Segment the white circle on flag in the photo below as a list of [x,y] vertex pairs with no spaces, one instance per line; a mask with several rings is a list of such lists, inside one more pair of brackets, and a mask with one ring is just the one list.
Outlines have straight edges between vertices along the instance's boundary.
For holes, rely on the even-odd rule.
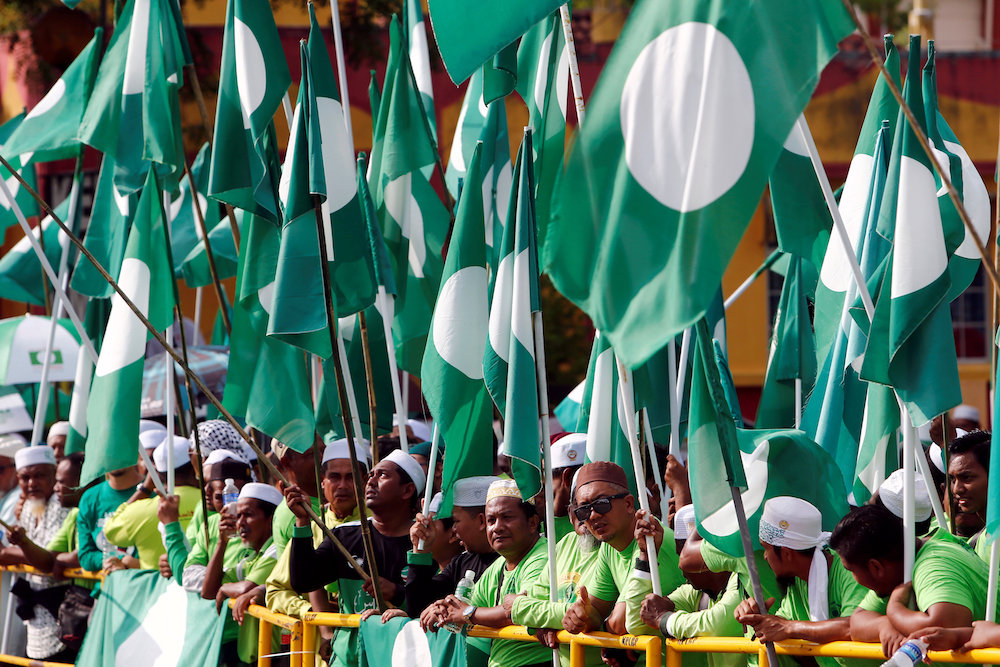
[[[986,240],[989,234],[991,225],[991,211],[989,195],[983,183],[982,178],[968,154],[960,144],[954,142],[944,141],[945,147],[961,159],[963,184],[962,195],[963,203],[977,232],[982,240]],[[978,261],[980,257],[972,236],[966,231],[963,242],[955,252],[957,256]]]
[[432,334],[435,348],[443,360],[460,371],[472,380],[483,379],[483,351],[486,344],[488,328],[487,296],[488,292],[487,274],[484,267],[474,266],[460,269],[447,279],[440,289],[432,324]]
[[64,96],[66,89],[66,85],[64,80],[60,77],[50,90],[35,106],[26,116],[25,120],[38,117],[44,114],[53,108]]
[[327,202],[332,212],[338,211],[350,202],[357,194],[356,167],[352,147],[347,135],[343,107],[339,101],[329,97],[316,97],[318,110],[326,188]]
[[234,28],[237,84],[241,108],[243,113],[245,130],[250,128],[250,117],[263,101],[267,87],[267,66],[261,49],[251,29],[238,18],[234,18]]
[[[112,307],[106,329],[105,342],[95,370],[96,377],[103,377],[119,370],[143,358],[146,345],[146,330],[143,324],[126,305],[116,292],[112,298]],[[150,271],[148,266],[137,258],[124,258],[121,268],[118,283],[123,291],[144,315],[148,315],[149,305]]]
[[[852,244],[856,244],[866,214],[868,194],[871,183],[873,157],[864,153],[859,153],[853,156],[838,207],[848,236]],[[820,272],[820,280],[825,287],[834,292],[844,293],[853,282],[850,261],[841,242],[837,241],[828,244],[827,249]],[[854,251],[859,251],[855,246]]]
[[944,273],[948,265],[941,220],[936,194],[936,183],[932,173],[924,164],[904,154],[900,161],[899,190],[895,228],[893,236],[893,257],[891,281],[891,297],[895,299],[918,291],[928,286]]
[[694,211],[709,205],[730,190],[743,174],[749,161],[754,142],[755,112],[753,89],[747,68],[733,43],[714,26],[697,22],[687,22],[664,31],[643,48],[627,75],[620,105],[620,121],[625,144],[625,159],[632,176],[657,202],[680,212]]
[[419,621],[414,620],[405,624],[396,636],[392,651],[392,665],[406,665],[410,667],[433,667],[432,657],[426,635],[419,625]]
[[[808,148],[803,138],[799,128],[798,121],[793,126],[783,146],[784,150],[788,151],[797,155],[808,158],[809,154]],[[804,121],[804,114],[801,114],[799,119]]]
[[[769,441],[764,439],[751,453],[740,451],[748,487],[741,495],[746,517],[751,517],[760,507],[764,500],[767,491],[769,471],[768,467]],[[738,532],[739,526],[733,501],[730,500],[719,509],[700,521],[706,532],[719,536],[726,536]]]

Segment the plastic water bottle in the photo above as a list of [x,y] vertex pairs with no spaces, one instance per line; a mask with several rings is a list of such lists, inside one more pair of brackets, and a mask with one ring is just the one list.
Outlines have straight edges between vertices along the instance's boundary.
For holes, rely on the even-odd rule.
[[232,478],[227,478],[225,481],[225,486],[223,492],[223,506],[228,509],[230,505],[236,503],[238,499],[239,492]]
[[[455,592],[455,597],[466,605],[471,604],[471,592],[475,582],[476,572],[468,569],[462,579],[458,582]],[[461,627],[451,623],[445,625],[447,630],[455,633],[459,633],[463,630]]]
[[883,663],[881,667],[914,667],[920,664],[926,657],[929,645],[921,639],[909,640],[900,646],[888,660]]

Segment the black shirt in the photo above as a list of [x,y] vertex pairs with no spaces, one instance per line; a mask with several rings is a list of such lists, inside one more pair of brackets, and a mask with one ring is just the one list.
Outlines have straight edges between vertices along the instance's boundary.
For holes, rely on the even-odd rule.
[[482,574],[500,555],[492,551],[483,554],[464,551],[452,559],[444,569],[437,573],[437,564],[428,565],[410,564],[405,586],[406,610],[411,618],[417,618],[423,610],[433,602],[454,593],[459,582],[464,576],[467,569],[476,572],[476,581]]

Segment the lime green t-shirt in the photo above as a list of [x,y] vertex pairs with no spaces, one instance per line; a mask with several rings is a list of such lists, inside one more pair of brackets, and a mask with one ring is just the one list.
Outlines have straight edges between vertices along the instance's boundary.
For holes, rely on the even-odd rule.
[[[602,600],[613,602],[618,601],[634,566],[638,545],[634,539],[623,552],[618,551],[606,543],[602,544],[595,565],[583,582],[591,595]],[[662,545],[658,552],[658,566],[661,588],[664,594],[668,594],[686,582],[679,568],[679,560],[676,551],[672,546],[674,542],[673,531],[665,525]]]
[[[546,538],[539,538],[533,546],[512,571],[507,569],[507,560],[500,557],[486,569],[476,583],[470,597],[472,604],[478,607],[494,607],[500,605],[507,594],[527,593],[548,565]],[[494,640],[491,645],[489,667],[505,667],[543,662],[551,659],[552,651],[540,644],[508,640]]]
[[[198,530],[192,543],[192,547],[185,562],[185,568],[194,565],[207,566],[219,542],[219,525],[221,521],[221,515],[217,513],[209,516],[207,521],[209,541],[205,543],[205,530]],[[245,549],[242,545],[238,536],[233,536],[227,543],[223,559],[223,570],[225,571],[235,566]]]
[[[279,556],[283,553],[292,535],[292,531],[295,525],[295,516],[288,507],[284,499],[280,503],[277,507],[272,518],[272,535],[273,543]],[[319,516],[322,516],[322,505],[319,499],[315,497],[310,498],[313,511]]]
[[[913,586],[917,609],[923,613],[937,602],[949,602],[963,606],[971,611],[973,620],[984,620],[985,616],[988,585],[988,567],[970,547],[950,540],[940,539],[929,539],[922,544],[916,554],[913,572]],[[882,614],[886,612],[888,598],[879,597],[874,591],[869,591],[859,607]]]
[[[244,581],[250,581],[256,585],[263,585],[274,567],[277,554],[270,537],[258,551],[242,544],[238,537],[230,540],[240,546],[235,565],[230,567],[224,565],[222,584]],[[253,662],[256,658],[258,646],[258,619],[246,615],[242,625],[237,625],[232,619],[232,615],[228,614],[223,636],[223,643],[236,638],[239,658],[245,662]],[[227,557],[230,552],[227,545]]]
[[[158,499],[154,497],[121,505],[107,521],[104,527],[104,534],[109,542],[122,548],[136,547],[140,568],[145,569],[157,569],[160,557],[165,551],[157,517]],[[182,529],[186,529],[191,519],[195,506],[200,503],[200,490],[189,486],[177,486],[174,493],[179,497],[179,520]]]

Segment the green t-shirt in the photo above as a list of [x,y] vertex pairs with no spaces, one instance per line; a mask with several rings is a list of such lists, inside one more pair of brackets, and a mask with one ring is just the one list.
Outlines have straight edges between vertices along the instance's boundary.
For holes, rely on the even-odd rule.
[[[833,553],[828,572],[828,610],[829,618],[849,617],[865,597],[868,589],[860,585],[844,567],[837,553]],[[773,611],[775,615],[791,620],[810,621],[808,590],[808,585],[806,581],[796,577],[794,583],[789,587],[783,600]],[[835,667],[839,664],[845,667],[868,667],[879,664],[870,660],[818,657],[817,662],[822,667]]]
[[[634,565],[637,552],[637,543],[634,539],[623,552],[618,551],[606,543],[601,545],[595,566],[584,581],[590,595],[605,601],[614,602],[618,601]],[[658,552],[658,564],[661,588],[664,594],[668,594],[686,582],[679,568],[679,558],[673,546],[674,542],[673,531],[664,525],[664,536],[662,545]]]
[[114,489],[105,481],[88,490],[81,496],[77,518],[78,556],[81,567],[86,570],[96,572],[101,570],[105,552],[110,550],[111,546],[104,534],[104,526],[107,521],[121,505],[131,497],[135,491],[134,487],[118,490]]
[[[729,580],[725,589],[715,599],[686,583],[668,596],[674,602],[675,611],[669,618],[667,626],[670,633],[673,637],[680,639],[702,636],[725,636],[738,637],[742,635],[742,627],[736,620],[734,614],[736,606],[741,602],[738,577],[734,574]],[[691,663],[686,667],[696,667],[700,664],[709,667],[740,667],[746,664],[746,656],[738,654],[713,653],[709,654],[686,654],[683,661]]]
[[[234,536],[227,545],[226,556],[229,556],[229,544],[237,544],[239,549],[236,555],[236,563],[232,567],[224,565],[222,584],[244,581],[250,581],[257,585],[264,585],[275,564],[277,554],[270,537],[258,551],[243,545],[238,536]],[[246,615],[242,625],[237,624],[228,613],[222,643],[236,638],[239,658],[245,662],[253,662],[256,658],[258,646],[258,619]]]
[[[931,539],[924,542],[917,551],[913,572],[913,586],[917,609],[925,613],[932,605],[941,602],[949,602],[963,606],[971,611],[973,620],[984,620],[985,616],[988,585],[988,567],[969,546],[945,539]],[[869,591],[859,607],[885,615],[888,600],[879,596],[873,591]]]
[[557,545],[566,535],[575,532],[573,526],[572,522],[569,516],[555,516],[553,517],[556,536],[556,541]]
[[[185,569],[191,566],[207,566],[219,542],[219,527],[222,517],[216,513],[210,515],[207,522],[209,541],[206,543],[204,530],[198,530],[194,535],[192,546],[184,565]],[[223,560],[223,571],[234,568],[245,550],[238,536],[233,536],[228,540]],[[190,539],[189,530],[186,536]]]
[[[492,607],[499,606],[506,594],[527,593],[547,566],[547,543],[545,538],[539,538],[513,571],[507,570],[507,562],[503,557],[499,558],[485,570],[475,585],[471,594],[471,603],[478,607]],[[552,651],[540,644],[507,640],[495,640],[492,644],[489,661],[490,667],[509,667],[517,665],[525,665],[551,660]]]
[[[283,499],[276,509],[272,518],[272,540],[279,556],[283,553],[288,543],[292,536],[292,531],[295,525],[295,517]],[[312,509],[316,512],[317,516],[323,516],[322,511],[322,504],[318,498],[311,497],[311,501]]]
[[[78,533],[77,528],[78,508],[72,508],[58,531],[45,547],[49,551],[59,553],[68,553],[78,550]],[[96,581],[91,579],[74,579],[73,584],[90,589],[94,588]]]
[[[547,628],[562,629],[562,620],[570,604],[576,600],[576,590],[583,578],[596,562],[600,550],[583,551],[578,545],[578,536],[574,532],[563,537],[556,546],[557,592],[557,602],[550,602],[549,571],[547,562],[541,571],[536,582],[528,588],[527,595],[516,598],[512,610],[512,620],[514,624],[535,628]],[[600,648],[586,647],[584,665],[597,667],[603,664]],[[569,644],[560,645],[560,661],[564,667],[569,665]]]
[[[154,497],[140,500],[120,506],[104,525],[104,533],[109,542],[124,548],[135,546],[137,550],[140,569],[158,569],[159,558],[165,551],[157,517],[158,499]],[[179,518],[182,529],[186,529],[195,507],[200,501],[200,490],[189,486],[177,486],[174,493],[179,496]]]

